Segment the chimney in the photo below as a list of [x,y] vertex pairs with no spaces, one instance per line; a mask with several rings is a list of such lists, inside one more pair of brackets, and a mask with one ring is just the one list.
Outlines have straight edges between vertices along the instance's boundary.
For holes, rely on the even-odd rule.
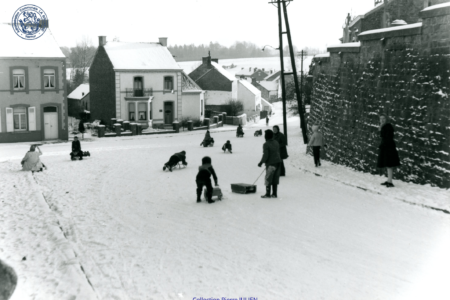
[[167,39],[169,38],[165,37],[161,37],[159,38],[159,42],[163,47],[167,47]]
[[202,57],[202,63],[208,66],[211,66],[211,57],[209,56],[205,57]]
[[265,69],[263,67],[262,69],[263,73]]
[[98,37],[99,39],[99,47],[101,46],[105,46],[106,44],[106,36],[100,36]]
[[249,67],[249,71],[251,71],[251,67]]

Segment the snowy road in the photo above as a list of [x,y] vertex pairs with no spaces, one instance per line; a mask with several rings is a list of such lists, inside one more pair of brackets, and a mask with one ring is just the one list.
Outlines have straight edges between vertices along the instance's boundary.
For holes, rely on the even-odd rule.
[[[292,121],[287,176],[281,179],[278,199],[260,199],[264,189],[263,176],[258,181],[258,194],[241,195],[231,193],[230,183],[252,183],[263,170],[256,167],[261,156],[263,137],[253,137],[253,131],[248,130],[244,139],[236,139],[233,132],[211,133],[217,143],[213,148],[199,147],[203,132],[176,135],[123,139],[120,143],[109,139],[82,144],[93,156],[87,160],[71,162],[68,158],[68,143],[43,146],[43,160],[50,170],[34,175],[38,187],[58,220],[94,290],[82,295],[75,288],[59,299],[70,299],[71,295],[79,293],[80,299],[192,299],[193,297],[216,298],[258,297],[258,299],[449,299],[448,278],[450,278],[450,215],[418,206],[410,205],[383,195],[371,193],[299,170],[312,164],[312,158],[304,156],[304,149],[298,141],[300,133]],[[203,156],[211,156],[225,200],[212,204],[195,202],[195,176]],[[14,202],[31,197],[25,193],[28,184],[13,170],[18,170],[18,159],[0,163],[2,178],[5,178],[0,196],[3,201],[10,201],[3,190],[11,188],[9,184],[23,185],[16,192]],[[25,291],[31,291],[30,284],[37,284],[38,276],[22,266],[24,262],[14,258],[14,246],[4,247],[12,237],[10,232],[0,233],[0,257],[15,267],[20,275],[37,277],[34,282],[22,282]],[[170,173],[162,171],[163,164],[174,152],[187,151],[188,168]],[[50,289],[42,289],[34,298],[29,293],[27,299],[54,299]],[[233,143],[233,154],[225,154],[219,149],[228,138]],[[51,249],[36,249],[36,260],[50,254]],[[325,162],[321,172],[329,173],[337,168]],[[357,173],[361,181],[372,175]],[[42,285],[50,284],[47,277],[40,278]],[[57,274],[61,271],[52,265],[50,271]],[[409,184],[398,185],[408,190]],[[437,195],[449,195],[438,190]],[[28,264],[38,263],[29,258]],[[86,280],[80,273],[79,281]],[[14,217],[3,214],[5,219]]]

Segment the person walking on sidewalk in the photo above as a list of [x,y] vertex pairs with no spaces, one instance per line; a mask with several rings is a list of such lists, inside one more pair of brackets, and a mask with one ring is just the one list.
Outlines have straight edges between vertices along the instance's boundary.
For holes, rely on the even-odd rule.
[[[277,187],[279,183],[281,158],[280,159],[279,145],[277,141],[273,139],[273,131],[269,129],[265,131],[265,137],[264,135],[266,141],[263,146],[263,156],[258,166],[261,167],[263,163],[265,163],[266,169],[265,183],[266,187],[266,194],[261,196],[261,198],[277,198]],[[271,192],[271,186],[272,188],[272,195]]]
[[312,147],[315,166],[317,167],[321,166],[320,159],[320,153],[321,147],[327,147],[325,144],[325,140],[323,135],[322,133],[318,131],[319,127],[318,125],[313,125],[312,128],[313,133],[310,140],[308,144],[308,147]]
[[386,168],[387,172],[388,180],[380,185],[388,187],[394,187],[392,182],[393,174],[393,168],[401,165],[398,153],[394,139],[394,128],[391,124],[387,122],[387,117],[384,115],[380,115],[380,124],[379,128],[381,140],[379,147],[379,152],[377,164],[377,168]]
[[281,133],[278,125],[274,125],[276,126],[273,126],[274,138],[278,143],[280,148],[279,148],[281,160],[280,168],[280,176],[285,176],[286,174],[285,166],[283,160],[287,159],[289,157],[287,152],[286,139],[285,134]]

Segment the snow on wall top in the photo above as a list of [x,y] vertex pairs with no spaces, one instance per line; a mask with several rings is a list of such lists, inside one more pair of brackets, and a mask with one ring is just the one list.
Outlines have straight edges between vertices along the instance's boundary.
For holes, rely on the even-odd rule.
[[392,31],[408,29],[413,28],[421,27],[422,25],[422,23],[420,22],[418,23],[411,24],[400,26],[398,26],[386,28],[377,29],[373,30],[365,31],[359,34],[359,36],[382,32],[388,32]]
[[246,80],[239,80],[240,83],[244,86],[251,92],[256,95],[261,95],[261,94],[260,90],[259,90],[249,82]]
[[[360,42],[354,42],[350,43],[345,43],[334,45],[328,46],[328,48],[335,48],[352,47],[359,47],[361,46]],[[318,57],[318,55],[314,56],[317,57]]]
[[46,31],[40,38],[33,40],[25,40],[16,35],[10,24],[1,23],[0,26],[0,34],[1,40],[0,53],[0,57],[6,57],[11,58],[15,57],[46,58],[65,58],[65,56],[60,49],[49,28]]
[[330,52],[326,52],[328,53],[318,54],[313,57],[315,58],[326,57],[330,57]]
[[227,71],[221,66],[215,62],[211,62],[211,63],[215,68],[218,71],[228,79],[231,81],[232,81],[236,80],[235,76],[234,76],[230,73]]
[[444,3],[436,5],[430,6],[422,10],[422,11],[426,11],[440,8],[446,7],[450,7],[450,2],[446,2],[448,3]]
[[85,83],[80,85],[73,91],[69,94],[67,98],[73,99],[80,100],[89,94],[90,88],[89,84]]
[[144,70],[183,70],[176,62],[169,50],[165,47],[158,43],[136,43],[114,42],[108,42],[104,47],[115,69]]

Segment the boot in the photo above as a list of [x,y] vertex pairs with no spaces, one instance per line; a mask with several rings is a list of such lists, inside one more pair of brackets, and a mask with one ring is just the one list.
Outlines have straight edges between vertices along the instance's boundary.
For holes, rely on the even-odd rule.
[[266,186],[266,194],[261,196],[261,198],[271,198],[270,191],[271,193],[271,186],[269,185],[270,186]]
[[271,197],[273,198],[277,198],[277,185],[273,185],[272,188],[273,186],[273,192]]
[[201,196],[199,195],[197,195],[197,203],[200,203],[201,201]]

